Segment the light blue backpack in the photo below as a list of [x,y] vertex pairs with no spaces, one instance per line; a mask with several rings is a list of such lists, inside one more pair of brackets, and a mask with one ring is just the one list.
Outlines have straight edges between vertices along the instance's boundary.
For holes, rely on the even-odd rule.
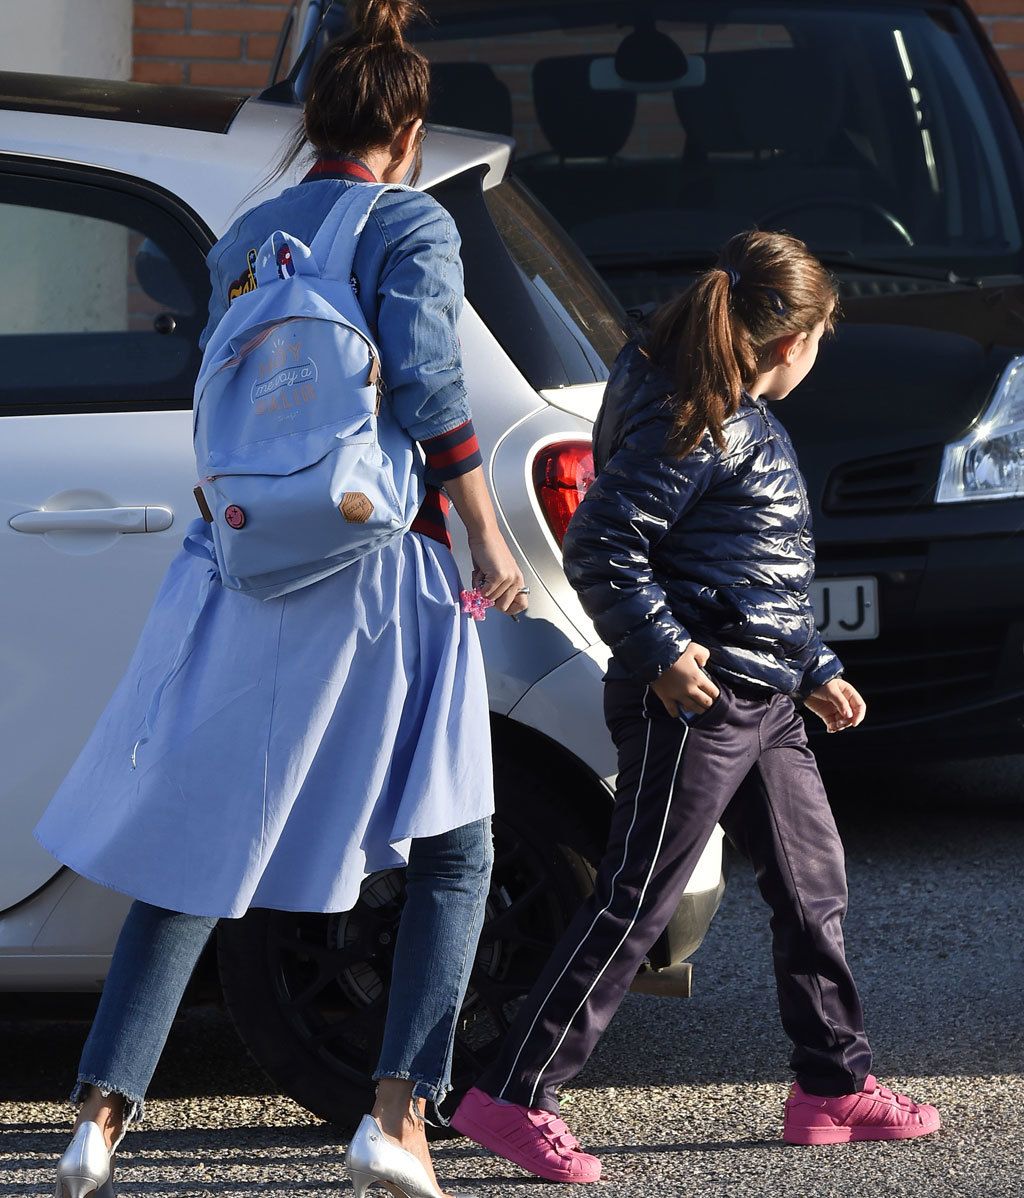
[[384,402],[379,358],[351,282],[357,241],[377,200],[386,191],[406,188],[362,184],[349,188],[333,208],[309,247],[283,231],[274,232],[259,250],[254,271],[258,287],[234,300],[207,344],[195,391],[194,438],[199,481],[195,496],[211,528],[222,585],[262,599],[274,598],[326,577],[407,532],[424,498],[422,466],[413,442]]

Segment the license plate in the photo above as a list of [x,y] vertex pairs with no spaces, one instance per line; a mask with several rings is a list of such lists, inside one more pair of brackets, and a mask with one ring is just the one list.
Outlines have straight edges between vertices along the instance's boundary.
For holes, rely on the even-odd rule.
[[876,579],[872,577],[859,578],[827,579],[812,582],[810,592],[817,628],[825,641],[872,639],[879,636],[879,623]]

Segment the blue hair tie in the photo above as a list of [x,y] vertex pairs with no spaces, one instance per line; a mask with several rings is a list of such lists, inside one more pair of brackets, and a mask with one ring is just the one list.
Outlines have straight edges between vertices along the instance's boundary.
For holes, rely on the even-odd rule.
[[767,293],[777,314],[785,316],[787,313],[787,308],[779,293],[773,289],[766,288]]
[[729,285],[731,291],[733,289],[738,285],[741,280],[740,272],[732,268],[726,267],[724,269],[729,279]]

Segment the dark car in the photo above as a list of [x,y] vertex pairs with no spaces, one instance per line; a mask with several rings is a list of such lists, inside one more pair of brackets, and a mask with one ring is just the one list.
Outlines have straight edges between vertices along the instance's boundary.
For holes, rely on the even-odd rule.
[[[1024,744],[1024,362],[1024,154],[1024,125],[1013,88],[964,0],[860,1],[596,0],[434,0],[416,40],[434,62],[434,121],[516,137],[516,172],[575,238],[627,308],[641,311],[682,289],[731,233],[749,226],[790,230],[808,241],[839,278],[845,319],[811,379],[780,411],[798,446],[814,506],[819,552],[815,598],[820,624],[870,702],[870,722],[854,737],[829,738],[829,752],[881,751],[949,756],[1017,752]],[[329,33],[341,30],[344,12],[339,5],[328,17]]]

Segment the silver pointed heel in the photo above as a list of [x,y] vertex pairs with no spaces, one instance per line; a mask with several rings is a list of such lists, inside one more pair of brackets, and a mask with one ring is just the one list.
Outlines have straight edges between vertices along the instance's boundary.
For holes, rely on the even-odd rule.
[[91,1178],[76,1176],[66,1176],[60,1180],[57,1198],[88,1198],[88,1195],[97,1193],[97,1186],[95,1180]]
[[368,1189],[377,1183],[379,1179],[375,1178],[372,1174],[361,1173],[349,1169],[349,1174],[352,1182],[354,1198],[364,1198]]
[[84,1122],[76,1131],[68,1147],[57,1166],[55,1198],[115,1198],[113,1183],[113,1153],[108,1149],[102,1133],[97,1125],[91,1122]]
[[345,1165],[353,1184],[354,1198],[363,1198],[371,1186],[386,1184],[391,1186],[406,1198],[443,1198],[442,1191],[435,1187],[421,1162],[411,1153],[386,1138],[378,1121],[371,1115],[365,1115],[362,1120],[346,1154]]

